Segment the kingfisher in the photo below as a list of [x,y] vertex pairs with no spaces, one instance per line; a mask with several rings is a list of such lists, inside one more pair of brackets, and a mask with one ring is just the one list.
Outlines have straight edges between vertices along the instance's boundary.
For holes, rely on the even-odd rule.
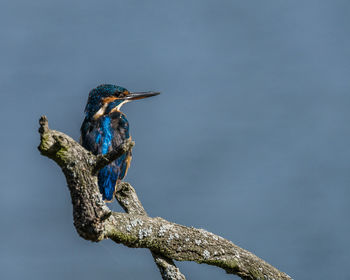
[[[126,140],[131,139],[129,132],[129,124],[125,114],[120,111],[122,105],[128,102],[154,96],[159,94],[159,92],[130,92],[126,89],[120,86],[109,84],[102,84],[90,91],[87,103],[85,109],[85,117],[81,127],[81,142],[82,146],[96,155],[101,154],[105,154],[115,149]],[[101,169],[97,175],[98,179],[98,186],[103,198],[107,202],[112,202],[115,193],[117,184],[125,177],[131,161],[132,154],[130,150],[110,164]]]

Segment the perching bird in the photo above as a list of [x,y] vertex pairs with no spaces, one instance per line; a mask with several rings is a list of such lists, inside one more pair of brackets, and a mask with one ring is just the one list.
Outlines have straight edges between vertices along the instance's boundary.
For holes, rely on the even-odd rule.
[[[138,92],[132,93],[122,87],[109,84],[103,84],[90,91],[85,111],[85,118],[81,127],[81,143],[83,147],[95,154],[105,154],[119,146],[124,141],[131,138],[129,131],[129,125],[125,115],[120,110],[122,105],[130,101],[158,95],[158,92]],[[99,171],[98,176],[98,182],[99,188],[104,200],[109,202],[113,200],[114,195],[118,182],[124,178],[130,165],[131,157],[131,150],[128,153],[124,154],[116,160]]]

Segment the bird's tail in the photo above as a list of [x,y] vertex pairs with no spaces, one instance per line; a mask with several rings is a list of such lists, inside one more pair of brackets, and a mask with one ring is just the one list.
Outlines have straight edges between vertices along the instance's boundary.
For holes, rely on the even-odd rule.
[[108,165],[99,171],[98,176],[98,181],[99,189],[103,197],[103,199],[107,202],[112,202],[114,197],[116,186],[116,185],[118,179],[118,175],[115,171],[113,167],[113,166]]

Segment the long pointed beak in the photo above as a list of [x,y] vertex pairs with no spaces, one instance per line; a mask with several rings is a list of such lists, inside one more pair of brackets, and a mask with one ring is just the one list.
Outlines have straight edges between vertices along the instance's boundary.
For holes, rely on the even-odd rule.
[[123,99],[128,100],[137,100],[150,97],[155,96],[160,94],[160,92],[133,92],[131,93],[130,93]]

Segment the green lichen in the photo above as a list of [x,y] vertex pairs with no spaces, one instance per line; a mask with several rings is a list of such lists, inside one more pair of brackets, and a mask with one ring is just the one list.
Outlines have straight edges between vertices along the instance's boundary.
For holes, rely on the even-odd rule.
[[252,275],[254,279],[258,280],[262,280],[267,279],[264,276],[264,275],[261,271],[253,269],[250,269],[249,271],[251,275]]
[[118,230],[111,228],[108,232],[107,237],[118,243],[121,243],[128,246],[129,247],[135,247],[138,241],[138,239],[135,235],[131,234],[126,234]]
[[239,265],[237,261],[233,259],[225,260],[214,260],[210,259],[212,260],[201,261],[204,263],[211,265],[217,266],[222,268],[226,270],[226,272],[230,273],[234,273],[238,271],[239,271]]
[[56,153],[57,159],[63,162],[65,162],[67,160],[68,154],[67,155],[68,150],[67,147],[63,146],[61,146],[59,150]]
[[40,150],[41,154],[46,156],[52,159],[61,166],[64,166],[68,159],[69,158],[68,147],[59,142],[53,141],[52,137],[49,133],[45,133],[41,135],[41,140],[40,144],[38,148]]
[[50,135],[46,133],[41,135],[41,140],[40,144],[38,148],[42,154],[46,154],[44,153],[47,152],[50,146],[49,139],[50,141]]

